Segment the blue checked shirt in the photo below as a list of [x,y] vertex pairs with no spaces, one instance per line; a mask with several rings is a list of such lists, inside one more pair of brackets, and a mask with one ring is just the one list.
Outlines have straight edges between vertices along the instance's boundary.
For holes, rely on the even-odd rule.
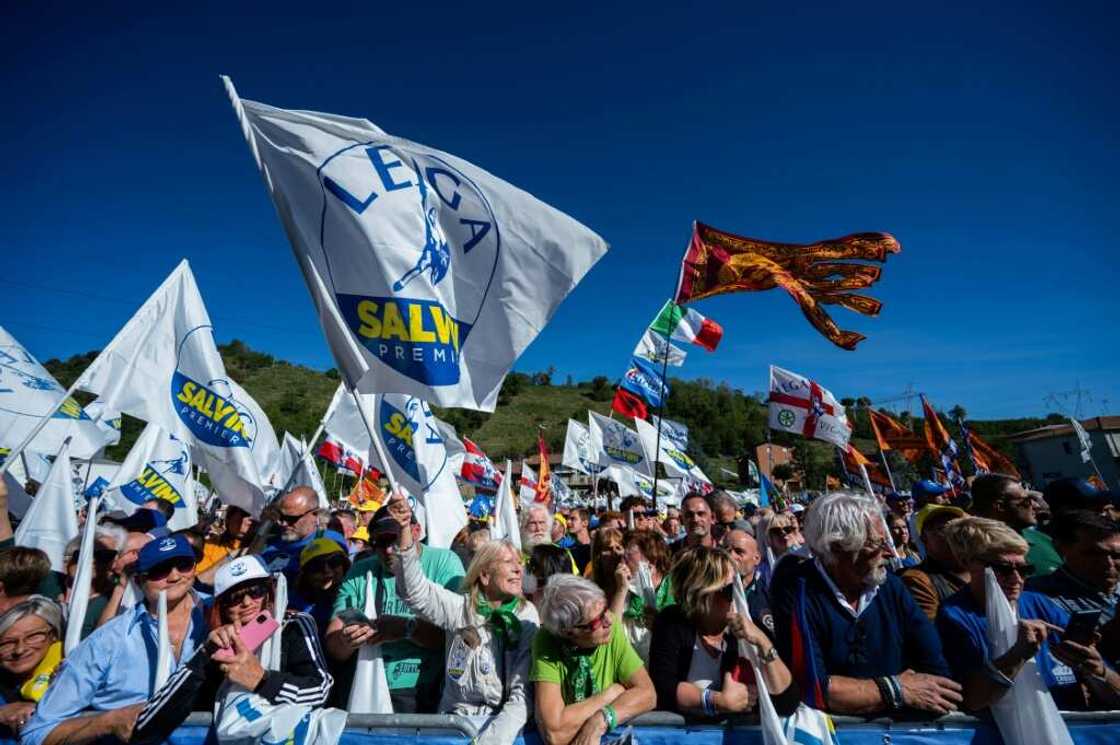
[[[102,712],[145,701],[153,694],[158,645],[158,621],[141,602],[96,630],[79,645],[66,659],[34,713],[21,732],[22,745],[40,745],[57,725],[84,712]],[[196,595],[187,636],[183,641],[179,660],[172,659],[172,671],[188,660],[205,640],[207,632],[202,603]]]

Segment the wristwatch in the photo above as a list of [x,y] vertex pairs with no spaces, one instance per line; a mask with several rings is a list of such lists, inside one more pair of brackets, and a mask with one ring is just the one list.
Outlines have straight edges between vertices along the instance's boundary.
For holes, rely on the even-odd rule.
[[765,654],[761,655],[760,660],[763,664],[769,664],[777,660],[779,656],[775,646],[771,646],[769,650]]

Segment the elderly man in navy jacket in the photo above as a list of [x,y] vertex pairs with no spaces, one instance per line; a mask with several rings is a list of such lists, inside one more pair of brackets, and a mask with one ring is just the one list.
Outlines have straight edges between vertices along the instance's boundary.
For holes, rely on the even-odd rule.
[[778,649],[790,667],[808,704],[837,714],[912,713],[916,710],[939,715],[955,710],[961,701],[960,685],[948,678],[950,674],[936,630],[898,578],[887,571],[890,548],[880,506],[866,497],[840,492],[818,499],[809,510],[803,532],[814,557],[798,562],[783,562],[771,582],[771,603],[778,635]]

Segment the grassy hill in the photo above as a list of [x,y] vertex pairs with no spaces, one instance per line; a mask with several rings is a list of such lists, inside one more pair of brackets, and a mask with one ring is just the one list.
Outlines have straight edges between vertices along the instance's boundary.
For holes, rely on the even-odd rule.
[[[511,373],[504,383],[496,411],[490,414],[462,409],[436,409],[436,414],[481,446],[496,463],[507,458],[516,460],[536,452],[539,426],[552,452],[561,452],[569,418],[586,421],[588,409],[608,415],[615,382],[603,376],[581,383],[552,384],[552,370],[533,374]],[[690,430],[690,453],[710,477],[720,482],[720,467],[736,470],[736,461],[766,439],[766,410],[763,402],[725,384],[703,379],[686,381],[673,379],[665,416],[686,424]],[[313,434],[339,381],[337,370],[322,372],[273,358],[237,340],[219,347],[229,374],[257,400],[269,417],[278,436],[286,430],[297,436]],[[776,432],[772,442],[792,447],[812,489],[822,487],[825,475],[838,472],[831,446]],[[1035,418],[968,422],[973,430],[1013,457],[1006,435],[1053,421],[1053,415],[1045,419]],[[853,427],[853,443],[868,455],[876,452],[865,410],[866,400],[845,401]],[[43,364],[64,386],[68,386],[95,357],[95,351],[64,360],[50,359]],[[107,452],[109,458],[122,460],[142,429],[143,423],[125,416],[121,443]],[[906,485],[917,475],[907,463],[891,461],[897,480]],[[902,416],[903,422],[920,432],[922,421]],[[84,404],[92,398],[86,394],[78,394]]]

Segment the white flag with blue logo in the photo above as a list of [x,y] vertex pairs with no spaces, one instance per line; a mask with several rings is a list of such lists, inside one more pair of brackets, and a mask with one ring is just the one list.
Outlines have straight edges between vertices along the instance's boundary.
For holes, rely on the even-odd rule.
[[467,523],[467,514],[455,477],[456,473],[428,403],[414,397],[400,394],[360,395],[362,413],[378,435],[388,463],[382,463],[376,448],[371,448],[370,459],[392,474],[396,483],[418,500],[423,509],[416,511],[426,516],[425,532],[429,546],[449,548],[455,536]]
[[347,387],[366,393],[395,392],[416,396],[433,404],[493,411],[502,380],[570,292],[608,248],[602,238],[567,215],[459,157],[386,133],[367,120],[312,112],[284,110],[237,98],[227,78],[227,86],[314,301],[329,345]]
[[276,483],[279,490],[284,491],[299,486],[307,486],[313,489],[317,495],[319,508],[329,508],[330,504],[320,474],[307,445],[302,439],[298,440],[289,433],[285,432],[276,470]]
[[672,437],[663,429],[659,439],[657,430],[652,424],[635,417],[634,423],[642,444],[646,457],[650,461],[657,460],[664,464],[667,474],[671,477],[684,479],[692,483],[701,482],[710,485],[711,481],[685,451],[679,447],[679,440]]
[[194,526],[198,520],[194,490],[191,482],[192,470],[191,452],[187,443],[153,423],[148,423],[106,489],[105,494],[115,508],[131,513],[150,500],[164,500],[174,505],[175,509],[169,524],[169,529],[178,530]]
[[14,534],[14,545],[39,549],[48,555],[53,571],[65,573],[64,550],[68,542],[78,536],[77,509],[68,443],[64,442],[49,472]]
[[67,437],[71,438],[69,451],[72,457],[86,460],[107,444],[110,439],[78,402],[71,398],[62,401],[66,391],[26,348],[7,331],[0,326],[0,449],[16,449],[39,423],[43,417],[50,416],[50,420],[36,436],[27,450],[52,454],[58,451]]
[[605,417],[595,412],[589,411],[589,442],[591,451],[598,459],[599,464],[603,466],[625,466],[633,469],[639,473],[651,476],[653,472],[649,461],[646,457],[639,435],[620,421]]
[[255,514],[263,504],[262,481],[254,452],[259,440],[268,440],[260,417],[253,412],[237,386],[229,379],[213,338],[212,326],[189,265],[184,259],[79,378],[79,388],[98,394],[108,410],[123,412],[159,426],[191,447],[193,460],[203,467],[226,503],[238,505]]

